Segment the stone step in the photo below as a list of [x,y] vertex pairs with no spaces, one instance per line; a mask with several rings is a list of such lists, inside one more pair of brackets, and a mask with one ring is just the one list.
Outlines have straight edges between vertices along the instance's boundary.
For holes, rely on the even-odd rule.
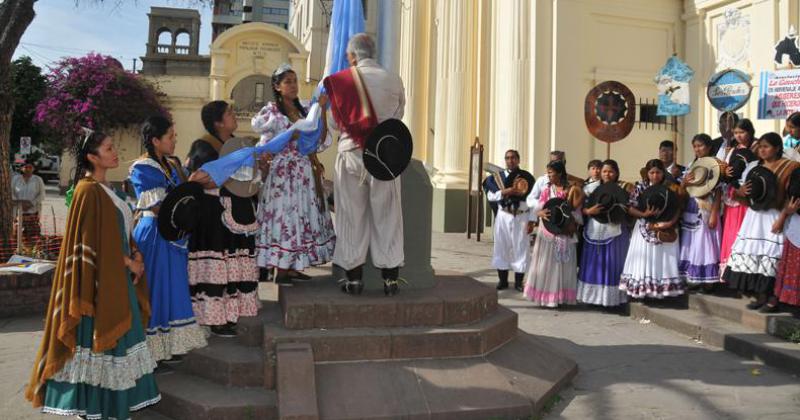
[[176,369],[183,372],[210,380],[219,384],[230,386],[250,387],[263,386],[264,382],[263,351],[261,347],[254,347],[246,346],[232,338],[222,338],[212,336],[209,340],[209,346],[194,350],[187,354],[182,363],[175,365]]
[[151,407],[137,412],[131,413],[131,419],[134,420],[174,420],[170,418],[155,411],[154,408]]
[[480,357],[431,360],[379,361],[316,363],[316,372],[320,419],[349,419],[440,418],[469,419],[536,418],[546,403],[568,384],[577,372],[577,364],[530,336],[521,336],[491,354]]
[[308,343],[279,343],[276,348],[277,360],[277,383],[276,387],[279,411],[280,420],[319,420],[318,401],[316,392],[314,356],[311,347]]
[[729,320],[691,310],[666,307],[658,307],[648,306],[639,302],[630,303],[630,314],[633,319],[646,319],[660,326],[677,332],[712,346],[719,347],[745,358],[760,361],[767,365],[780,369],[795,375],[800,374],[800,345],[789,342]]
[[352,361],[398,359],[439,358],[465,357],[483,355],[501,346],[514,338],[517,332],[517,313],[500,306],[493,314],[479,322],[470,325],[439,327],[369,328],[323,329],[295,330],[287,329],[278,323],[266,324],[264,335],[265,339],[264,347],[266,351],[265,386],[270,389],[275,389],[275,348],[278,343],[308,343],[312,346],[315,362],[334,361]]
[[785,332],[800,328],[800,319],[795,318],[791,313],[785,312],[766,314],[747,309],[746,305],[752,300],[746,298],[728,297],[698,294],[691,294],[688,298],[688,304],[689,308],[705,314],[716,316],[762,332],[785,337]]
[[199,377],[178,372],[155,376],[162,396],[161,402],[151,408],[158,413],[176,420],[227,420],[250,419],[277,419],[277,405],[275,392],[259,387],[229,387],[215,383]]
[[309,282],[296,282],[294,286],[281,288],[279,294],[285,327],[291,329],[438,326],[475,323],[497,310],[497,295],[496,290],[469,277],[457,275],[437,275],[435,287],[426,289],[402,289],[397,296],[387,297],[380,291],[365,291],[360,297],[342,293],[331,277]]
[[240,317],[237,326],[237,335],[236,340],[245,346],[261,347],[263,343],[263,338],[264,324],[269,323],[282,322],[282,313],[275,301],[269,301],[261,300],[262,307],[259,311],[257,316],[253,317]]

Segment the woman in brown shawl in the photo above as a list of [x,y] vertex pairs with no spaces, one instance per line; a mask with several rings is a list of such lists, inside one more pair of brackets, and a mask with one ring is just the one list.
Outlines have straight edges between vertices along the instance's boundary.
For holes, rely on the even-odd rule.
[[95,418],[130,419],[130,412],[156,403],[161,399],[152,374],[156,365],[147,346],[144,330],[150,310],[141,255],[130,238],[132,219],[131,208],[106,183],[106,170],[119,166],[119,159],[111,138],[98,132],[89,132],[76,145],[76,184],[54,277],[50,300],[45,320],[44,335],[26,391],[26,398],[47,413]]

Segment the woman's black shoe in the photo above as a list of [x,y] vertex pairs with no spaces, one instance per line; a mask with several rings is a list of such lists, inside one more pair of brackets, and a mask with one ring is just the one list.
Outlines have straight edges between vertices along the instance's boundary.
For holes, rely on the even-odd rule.
[[288,274],[289,278],[296,280],[305,281],[307,281],[312,279],[312,277],[301,272],[297,271],[290,271]]
[[171,364],[175,364],[179,363],[183,361],[183,356],[179,355],[173,355],[170,359],[166,360],[163,361],[163,363]]
[[779,312],[779,308],[778,305],[773,305],[765,304],[759,309],[759,313],[775,313]]
[[499,281],[496,287],[497,290],[504,290],[508,288],[509,286],[509,285],[507,281],[505,282]]
[[220,337],[229,338],[236,337],[237,334],[234,328],[227,324],[225,325],[215,326],[211,326],[211,332],[215,335]]
[[764,306],[766,302],[762,302],[756,301],[754,302],[752,302],[746,305],[746,308],[752,310],[757,310]]

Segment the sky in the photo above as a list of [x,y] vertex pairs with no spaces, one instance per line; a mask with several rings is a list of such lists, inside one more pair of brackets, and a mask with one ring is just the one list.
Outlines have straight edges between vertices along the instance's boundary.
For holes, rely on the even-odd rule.
[[152,6],[199,9],[201,14],[200,54],[208,54],[211,37],[211,7],[201,5],[195,0],[105,0],[101,2],[94,0],[40,0],[35,3],[36,16],[24,34],[14,54],[14,58],[26,55],[31,57],[35,64],[45,69],[60,58],[66,56],[81,56],[93,51],[115,57],[129,70],[133,67],[133,59],[137,58],[137,69],[142,69],[140,57],[144,55],[148,38],[148,19],[147,14]]

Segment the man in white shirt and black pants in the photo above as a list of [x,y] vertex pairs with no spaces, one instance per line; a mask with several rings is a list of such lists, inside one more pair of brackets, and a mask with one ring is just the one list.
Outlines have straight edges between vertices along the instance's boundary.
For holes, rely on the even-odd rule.
[[530,192],[534,185],[529,185],[523,190],[513,183],[516,178],[525,178],[529,184],[533,182],[533,177],[527,172],[519,169],[520,156],[517,150],[508,150],[505,154],[506,169],[503,173],[503,186],[493,182],[493,191],[487,192],[487,199],[491,202],[497,202],[499,206],[494,225],[494,243],[492,265],[497,270],[499,279],[497,289],[502,290],[509,287],[508,278],[509,270],[515,272],[515,289],[522,292],[524,276],[527,270],[530,259],[530,240],[529,236],[533,231],[533,225],[534,216],[529,210],[532,206],[526,201],[533,196]]

